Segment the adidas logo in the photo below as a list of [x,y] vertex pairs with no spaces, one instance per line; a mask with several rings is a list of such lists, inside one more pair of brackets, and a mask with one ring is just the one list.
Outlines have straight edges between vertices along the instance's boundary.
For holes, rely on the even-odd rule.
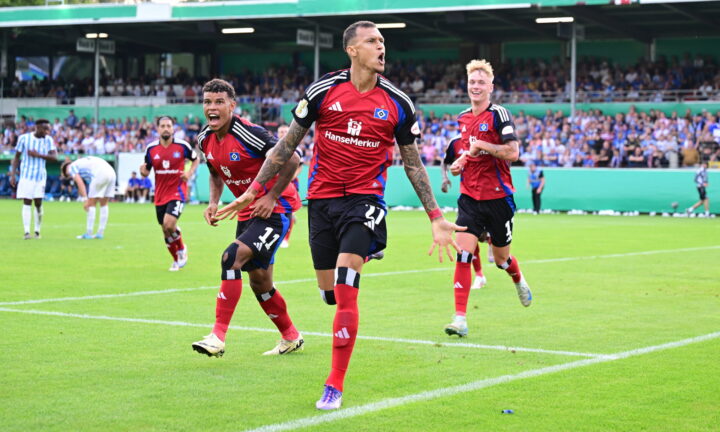
[[221,290],[218,294],[217,298],[225,300],[227,300],[227,299],[223,292]]
[[342,109],[339,101],[336,101],[334,104],[333,103],[329,109],[329,110],[334,111],[342,112],[343,111]]
[[207,160],[213,160],[214,158],[211,153],[208,153],[207,158]]
[[158,160],[156,159],[160,159],[160,158],[159,154],[156,154],[153,159]]
[[372,187],[375,188],[373,187],[377,187],[380,185],[376,182],[373,182]]
[[454,284],[454,288],[457,289],[463,289],[463,285],[459,282],[457,282]]
[[335,336],[336,337],[342,339],[349,339],[350,337],[346,327],[343,327],[342,329],[334,334]]
[[271,319],[275,319],[279,317],[279,315],[275,315],[275,314],[270,313],[266,315]]
[[466,127],[467,126],[463,125],[462,132],[466,132]]
[[254,242],[253,244],[257,250],[261,250],[262,249],[263,243],[261,242]]

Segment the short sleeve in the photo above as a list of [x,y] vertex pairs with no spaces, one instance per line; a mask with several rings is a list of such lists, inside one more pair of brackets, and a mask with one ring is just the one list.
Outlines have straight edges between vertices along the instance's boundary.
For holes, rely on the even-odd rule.
[[401,121],[396,128],[395,133],[395,138],[399,146],[400,145],[407,145],[415,143],[416,139],[420,138],[420,129],[413,112],[411,108],[407,108],[402,103],[399,108],[405,111],[401,117]]
[[494,104],[493,108],[495,115],[495,128],[503,143],[517,139],[514,122],[511,113],[505,108]]
[[451,165],[457,158],[456,147],[456,143],[459,143],[460,137],[458,136],[449,141],[445,152],[445,156],[443,161],[445,165]]

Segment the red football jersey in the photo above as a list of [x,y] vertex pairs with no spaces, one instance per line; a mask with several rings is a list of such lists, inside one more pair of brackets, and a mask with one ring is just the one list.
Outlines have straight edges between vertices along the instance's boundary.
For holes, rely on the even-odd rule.
[[[477,157],[467,156],[467,161],[461,175],[461,193],[469,196],[476,200],[489,200],[501,198],[511,195],[515,192],[510,171],[510,162],[495,157],[482,150]],[[456,154],[461,154],[459,150],[468,151],[472,142],[477,139],[494,144],[503,144],[512,140],[517,140],[513,120],[509,111],[503,107],[495,104],[489,104],[488,108],[479,114],[475,116],[470,109],[464,111],[457,117],[462,138],[456,142]]]
[[187,202],[187,183],[181,180],[180,177],[184,171],[186,158],[193,161],[198,157],[187,141],[179,140],[174,140],[171,144],[165,147],[157,141],[155,141],[148,145],[145,154],[145,162],[147,169],[155,169],[155,190],[154,201],[155,205],[164,205],[170,201],[177,200],[183,202]]
[[[220,176],[233,195],[238,197],[245,192],[258,173],[265,160],[266,154],[277,143],[277,139],[265,129],[237,116],[233,116],[228,134],[222,140],[218,140],[217,135],[206,127],[198,136],[199,145],[208,162]],[[283,192],[277,201],[273,213],[286,213],[298,210],[301,206],[300,198],[295,188],[290,184]],[[255,200],[247,207],[237,214],[239,220],[249,220],[254,202],[271,190],[277,180],[277,176],[265,184],[264,190],[259,192]]]
[[412,100],[382,76],[378,76],[378,81],[375,88],[365,93],[359,93],[350,81],[350,70],[343,70],[327,74],[307,88],[303,97],[293,110],[295,122],[308,129],[314,121],[316,125],[314,149],[309,165],[308,199],[340,197],[355,194],[371,194],[383,199],[387,173],[387,167],[391,165],[395,140],[400,145],[413,144],[419,133]]

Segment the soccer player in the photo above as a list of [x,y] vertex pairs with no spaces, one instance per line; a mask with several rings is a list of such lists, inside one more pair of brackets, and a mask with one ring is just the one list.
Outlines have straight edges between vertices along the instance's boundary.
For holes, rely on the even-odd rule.
[[[280,355],[303,349],[304,340],[293,324],[282,296],[273,284],[273,266],[275,254],[288,228],[292,212],[300,208],[300,200],[296,191],[289,183],[295,172],[299,159],[296,154],[278,175],[268,182],[251,207],[239,212],[235,239],[225,250],[221,259],[221,283],[216,302],[216,320],[212,332],[203,339],[192,344],[192,348],[199,353],[217,357],[224,355],[226,335],[230,321],[242,292],[241,270],[248,273],[251,287],[261,307],[281,333],[282,338],[276,347],[263,355]],[[210,193],[209,204],[204,213],[205,220],[212,226],[217,226],[216,214],[224,183],[237,198],[247,189],[266,157],[277,141],[268,131],[233,114],[236,105],[234,88],[225,80],[213,79],[203,86],[203,107],[207,125],[198,136],[199,147],[205,156],[210,174]]]
[[689,215],[693,213],[695,209],[703,205],[705,210],[704,216],[710,217],[709,204],[709,200],[706,189],[709,186],[707,169],[708,165],[706,161],[701,163],[700,168],[696,171],[694,179],[699,195],[699,200],[692,206],[686,210]]
[[[151,170],[155,169],[155,187],[154,202],[156,209],[157,222],[161,225],[167,248],[174,260],[168,271],[177,271],[186,265],[188,257],[187,247],[183,243],[181,232],[177,224],[188,196],[187,187],[188,179],[192,177],[199,163],[196,153],[186,141],[174,139],[174,120],[167,116],[161,116],[156,123],[157,131],[160,138],[148,145],[145,155],[145,163],[140,166],[139,170],[143,177],[149,176]],[[186,160],[192,161],[189,169],[185,172],[185,164]]]
[[456,246],[451,234],[460,227],[444,219],[435,199],[415,142],[420,132],[415,120],[415,111],[411,100],[380,74],[385,69],[385,40],[373,22],[360,21],[348,26],[343,35],[343,46],[351,61],[350,69],[331,72],[309,86],[293,111],[293,118],[287,135],[267,158],[255,180],[244,194],[218,212],[216,218],[223,219],[243,208],[267,187],[267,183],[284,167],[311,126],[315,122],[315,143],[309,168],[308,207],[310,244],[313,262],[323,300],[328,304],[337,305],[333,326],[332,365],[322,396],[316,403],[316,408],[324,410],[338,409],[341,405],[344,380],[358,331],[359,316],[357,299],[359,292],[361,272],[365,257],[386,247],[386,206],[383,199],[387,168],[391,164],[394,145],[397,140],[407,175],[431,220],[433,240],[430,255],[438,247],[441,262],[443,251],[452,259],[449,248]]
[[[87,212],[86,221],[86,232],[76,237],[80,239],[103,239],[109,216],[109,201],[115,194],[116,173],[110,164],[103,159],[93,156],[86,156],[73,162],[65,161],[61,166],[61,175],[65,177],[71,177],[77,185],[79,196],[83,202],[83,208]],[[100,205],[98,231],[93,235],[96,213],[96,203]]]
[[510,255],[515,205],[513,197],[514,191],[510,170],[510,162],[518,159],[519,145],[511,115],[504,107],[490,103],[490,96],[493,90],[493,68],[486,60],[474,60],[466,65],[468,93],[472,106],[458,116],[461,134],[458,146],[465,151],[449,168],[454,175],[462,174],[460,185],[461,194],[458,200],[458,215],[456,223],[468,227],[467,231],[457,233],[457,243],[461,249],[458,253],[454,281],[455,313],[453,321],[444,328],[448,335],[466,336],[468,332],[466,317],[467,302],[470,288],[470,262],[479,238],[486,232],[490,233],[495,264],[507,272],[514,282],[522,306],[530,306],[532,299],[531,291],[520,269],[517,259]]
[[[41,228],[43,211],[42,202],[44,197],[47,177],[46,161],[57,162],[56,156],[57,152],[52,138],[48,135],[50,128],[50,122],[45,119],[38,119],[35,124],[35,131],[26,133],[19,137],[16,148],[16,152],[11,164],[11,169],[9,174],[11,187],[17,186],[17,198],[23,200],[22,219],[25,239],[31,239],[32,204],[35,203],[34,236],[38,240],[41,236]],[[19,182],[16,183],[16,174],[19,162],[20,168]]]
[[[285,237],[282,241],[280,247],[285,248],[289,247],[289,242],[292,231],[295,224],[297,220],[296,215],[293,213],[290,224],[290,226]],[[301,172],[302,168],[302,157],[295,173],[291,183],[299,194],[299,184],[298,177]],[[278,141],[283,139],[287,134],[290,127],[286,125],[282,125],[278,127],[277,133]]]
[[534,214],[539,214],[541,207],[541,194],[544,189],[545,181],[543,170],[538,167],[534,162],[530,161],[528,164],[528,185],[531,189],[532,193],[533,211]]
[[[465,150],[459,147],[460,141],[460,135],[450,140],[445,151],[445,156],[441,163],[441,174],[443,180],[441,186],[442,192],[447,193],[452,185],[447,173],[454,162],[464,154]],[[489,255],[491,257],[490,237],[486,232],[485,234],[478,237],[479,242],[474,251],[472,257],[472,266],[475,273],[475,277],[471,286],[471,290],[480,289],[487,284],[487,280],[482,271],[482,266],[480,258],[480,242],[487,242]],[[489,262],[492,263],[491,259]]]

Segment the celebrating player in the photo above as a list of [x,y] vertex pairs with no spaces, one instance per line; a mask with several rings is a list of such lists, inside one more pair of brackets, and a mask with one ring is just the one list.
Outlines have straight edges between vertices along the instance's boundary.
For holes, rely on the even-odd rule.
[[[285,301],[273,284],[272,274],[275,254],[288,229],[292,212],[300,208],[300,199],[295,189],[289,184],[300,161],[296,154],[285,166],[279,175],[272,179],[253,202],[251,207],[238,213],[236,240],[227,247],[221,258],[221,283],[216,302],[216,320],[212,332],[202,340],[192,344],[193,349],[202,354],[218,357],[224,354],[226,335],[230,321],[242,292],[241,269],[249,274],[250,285],[261,307],[280,331],[282,338],[276,347],[263,354],[268,355],[280,355],[303,349],[304,340],[293,324],[288,313]],[[204,213],[205,220],[212,226],[217,226],[216,214],[224,183],[237,198],[247,189],[266,157],[277,141],[268,131],[233,114],[236,105],[234,88],[225,80],[213,79],[203,86],[203,107],[207,125],[198,136],[199,147],[205,156],[210,174],[210,202]]]
[[248,205],[289,160],[312,124],[316,124],[315,143],[309,169],[308,194],[308,210],[311,252],[322,297],[327,304],[337,304],[333,328],[332,366],[322,396],[315,404],[318,409],[329,410],[341,407],[344,380],[358,331],[359,316],[357,300],[360,286],[360,275],[365,257],[386,247],[386,207],[383,199],[387,168],[391,164],[395,140],[399,146],[406,173],[431,220],[433,239],[432,253],[438,246],[441,262],[443,252],[450,256],[450,247],[456,247],[451,233],[460,227],[444,219],[432,192],[427,173],[421,161],[415,141],[420,132],[415,120],[415,112],[411,100],[380,74],[385,68],[385,46],[383,37],[373,22],[360,21],[348,26],[343,35],[343,46],[351,61],[350,69],[329,73],[310,85],[293,111],[294,119],[286,136],[267,159],[252,185],[242,196],[219,211],[218,218],[222,218]]
[[457,223],[468,227],[467,232],[457,233],[457,241],[459,248],[454,280],[455,306],[456,311],[453,321],[444,328],[448,335],[466,336],[468,332],[466,317],[466,310],[470,287],[470,262],[479,238],[486,232],[491,235],[492,248],[496,265],[507,272],[514,282],[518,296],[523,306],[530,306],[532,298],[531,291],[520,270],[518,262],[510,253],[515,207],[513,196],[514,191],[509,164],[519,157],[519,145],[511,115],[505,108],[490,102],[490,95],[493,90],[493,70],[490,64],[484,60],[474,60],[466,65],[468,77],[468,93],[472,106],[457,116],[462,134],[458,146],[465,151],[450,167],[452,175],[461,174],[461,194],[458,200],[458,214]]
[[55,145],[53,139],[49,136],[50,124],[47,119],[38,119],[35,124],[35,133],[29,132],[20,136],[17,143],[16,152],[11,164],[11,169],[9,174],[11,186],[15,187],[16,183],[15,177],[19,160],[20,162],[20,179],[17,185],[17,199],[23,199],[22,219],[24,230],[24,239],[31,239],[30,231],[33,200],[35,205],[35,226],[34,235],[36,239],[40,238],[41,225],[43,212],[42,203],[45,193],[47,175],[46,166],[46,161],[57,162]]
[[[79,197],[84,201],[83,207],[87,213],[86,220],[86,232],[76,237],[80,239],[103,239],[109,216],[108,201],[115,195],[116,175],[111,165],[103,159],[93,156],[88,156],[72,162],[66,161],[61,166],[61,176],[71,177],[77,185]],[[96,212],[96,203],[100,204],[100,213],[98,229],[95,235],[93,234]]]
[[[167,116],[163,116],[158,119],[156,124],[160,139],[151,143],[146,149],[145,158],[145,163],[140,166],[140,172],[143,177],[147,177],[153,168],[155,172],[155,189],[154,200],[158,222],[162,227],[166,245],[173,259],[170,271],[177,271],[186,265],[188,257],[187,248],[183,242],[181,232],[177,225],[188,197],[187,182],[192,176],[198,166],[199,160],[195,152],[186,141],[174,139],[174,120]],[[187,172],[185,170],[186,159],[192,162]]]

